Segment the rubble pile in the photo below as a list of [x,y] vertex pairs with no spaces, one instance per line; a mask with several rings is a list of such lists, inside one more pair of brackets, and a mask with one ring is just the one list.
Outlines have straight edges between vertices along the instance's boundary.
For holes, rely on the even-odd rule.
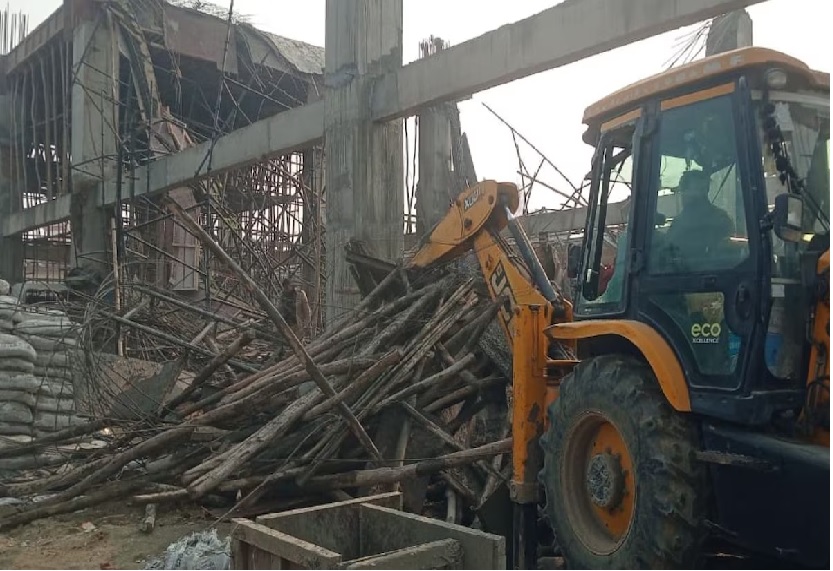
[[159,557],[153,558],[145,563],[144,569],[161,569],[172,570],[183,569],[206,570],[221,570],[229,568],[231,547],[230,538],[220,539],[217,534],[216,529],[206,531],[195,532],[178,540],[167,547],[163,555]]
[[[23,500],[15,513],[0,520],[0,529],[117,498],[144,505],[181,500],[227,501],[231,515],[273,506],[275,501],[293,502],[385,489],[399,482],[423,481],[413,508],[418,511],[440,483],[443,497],[450,490],[473,510],[509,475],[508,419],[504,413],[501,433],[467,438],[473,418],[498,395],[505,400],[506,376],[478,344],[499,310],[469,274],[442,268],[415,272],[393,269],[370,290],[359,304],[306,346],[302,346],[263,295],[256,296],[269,319],[239,329],[238,338],[192,375],[183,390],[169,394],[157,411],[129,421],[101,417],[75,426],[67,421],[48,434],[40,427],[33,442],[0,448],[0,461],[27,457],[92,436],[106,445],[79,451],[49,476],[21,474],[0,484],[0,494]],[[66,351],[74,346],[63,337],[69,326],[61,314],[47,317],[17,321],[15,331],[27,339],[13,338],[31,373],[47,376],[54,419],[69,414],[61,407],[71,401],[61,387],[68,376]],[[242,372],[222,383],[212,383],[213,376],[253,337],[252,327],[261,333],[271,320],[275,346],[289,344],[293,354],[250,373]],[[35,402],[24,410],[36,421],[45,418]],[[34,496],[48,496],[36,502],[27,501]],[[41,358],[32,346],[46,352]]]

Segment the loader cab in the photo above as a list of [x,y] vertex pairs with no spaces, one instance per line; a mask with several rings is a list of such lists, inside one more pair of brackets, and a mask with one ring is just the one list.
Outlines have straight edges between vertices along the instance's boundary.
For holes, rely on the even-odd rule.
[[[589,204],[574,306],[576,319],[626,319],[648,324],[668,342],[682,367],[689,389],[692,411],[749,425],[769,423],[774,414],[802,408],[807,366],[804,343],[809,305],[801,279],[802,258],[812,243],[824,242],[829,233],[829,77],[784,54],[761,48],[746,48],[703,59],[634,84],[589,107],[584,116],[589,128],[584,140],[594,146]],[[792,235],[784,240],[784,221],[790,219]],[[613,276],[603,281],[603,268],[613,265]],[[791,200],[775,199],[781,194],[791,195]]]

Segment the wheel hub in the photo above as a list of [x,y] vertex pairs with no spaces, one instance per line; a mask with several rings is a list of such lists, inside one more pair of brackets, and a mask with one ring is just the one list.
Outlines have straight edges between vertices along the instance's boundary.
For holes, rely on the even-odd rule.
[[571,527],[584,545],[593,552],[600,555],[613,553],[628,535],[635,511],[634,506],[637,491],[632,458],[625,442],[617,427],[599,412],[586,411],[575,423],[567,434],[563,468],[564,508]]
[[604,452],[592,456],[588,463],[586,472],[585,483],[588,494],[592,502],[597,506],[604,509],[611,509],[617,507],[621,501],[625,491],[625,477],[619,459],[610,453]]

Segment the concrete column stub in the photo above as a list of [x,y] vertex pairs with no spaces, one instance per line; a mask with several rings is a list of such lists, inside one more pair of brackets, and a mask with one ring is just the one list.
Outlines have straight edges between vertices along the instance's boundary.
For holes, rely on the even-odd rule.
[[401,119],[385,123],[372,123],[371,104],[374,79],[386,72],[394,71],[402,66],[402,0],[328,0],[326,5],[325,80],[326,228],[327,241],[326,254],[327,281],[326,312],[328,324],[356,304],[360,297],[344,257],[344,245],[352,239],[361,241],[373,255],[393,261],[402,256],[404,222],[403,125]]
[[71,94],[71,115],[72,199],[70,213],[74,259],[76,265],[93,269],[105,276],[109,271],[110,258],[108,253],[110,212],[97,206],[96,194],[100,182],[114,177],[117,160],[119,52],[115,33],[102,11],[90,19],[76,21],[73,33],[73,60]]

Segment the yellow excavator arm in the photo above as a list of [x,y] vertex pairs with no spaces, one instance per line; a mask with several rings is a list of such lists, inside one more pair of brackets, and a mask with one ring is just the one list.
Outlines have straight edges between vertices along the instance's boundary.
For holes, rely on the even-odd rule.
[[[422,267],[453,260],[473,250],[477,257],[492,300],[503,300],[498,316],[513,355],[512,394],[513,475],[509,486],[510,496],[527,527],[532,526],[538,499],[537,475],[542,465],[541,448],[537,444],[546,427],[546,406],[557,397],[561,378],[576,364],[574,341],[557,341],[553,348],[545,332],[552,322],[572,321],[572,306],[552,287],[523,230],[512,214],[519,206],[519,193],[515,184],[484,181],[460,194],[445,216],[433,229],[409,263],[410,267]],[[513,237],[519,257],[499,233],[506,228]],[[518,529],[514,541],[530,532]],[[552,348],[557,350],[556,360],[549,357]]]
[[[519,192],[516,184],[483,181],[459,194],[444,218],[438,222],[409,263],[410,267],[422,267],[454,260],[473,250],[477,257],[492,299],[504,301],[499,313],[501,325],[511,348],[515,337],[515,319],[518,306],[538,307],[547,315],[564,315],[568,304],[550,283],[523,230],[511,214],[519,207]],[[515,241],[520,257],[508,245],[500,233],[507,226]]]

